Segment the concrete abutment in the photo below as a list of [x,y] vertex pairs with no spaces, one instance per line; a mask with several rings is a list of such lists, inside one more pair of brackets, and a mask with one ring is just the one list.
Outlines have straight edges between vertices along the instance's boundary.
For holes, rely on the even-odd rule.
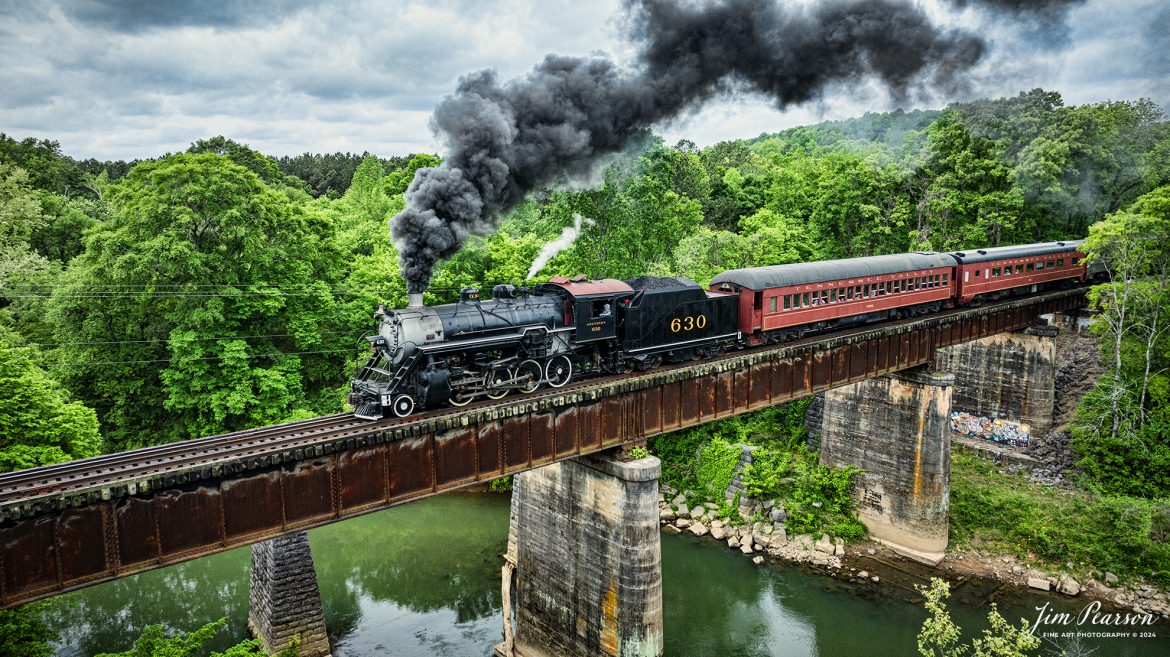
[[248,622],[249,630],[260,640],[265,651],[277,652],[288,646],[290,642],[299,637],[299,657],[330,657],[331,651],[325,625],[322,604],[307,533],[300,532],[257,543],[252,546],[251,579]]
[[601,655],[628,657],[659,657],[663,652],[662,583],[658,504],[658,480],[662,464],[653,456],[626,462],[610,453],[574,458],[514,476],[509,539],[503,574],[504,642],[497,646],[494,654],[506,657],[594,657]]
[[925,563],[936,564],[943,558],[948,541],[950,436],[949,421],[954,376],[932,373],[923,367],[875,378],[825,392],[820,422],[820,462],[833,466],[857,465],[864,471],[857,477],[853,495],[858,503],[859,517],[873,538],[904,555]]

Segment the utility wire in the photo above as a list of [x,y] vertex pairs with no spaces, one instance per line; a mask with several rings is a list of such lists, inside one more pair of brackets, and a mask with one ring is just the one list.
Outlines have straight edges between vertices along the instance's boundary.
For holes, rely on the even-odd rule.
[[[280,352],[239,356],[245,359],[266,358],[274,358],[286,356],[293,356],[317,354],[348,353],[356,353],[360,349],[350,348],[351,349],[306,351],[300,352]],[[143,364],[154,364],[171,363],[173,359],[159,359],[155,360],[100,361],[85,361],[85,365]],[[179,359],[185,362],[193,361],[221,360],[229,356],[210,356],[190,359]]]

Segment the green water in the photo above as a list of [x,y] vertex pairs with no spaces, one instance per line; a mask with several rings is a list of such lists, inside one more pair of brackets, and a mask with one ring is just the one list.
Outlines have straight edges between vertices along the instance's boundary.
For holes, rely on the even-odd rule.
[[[487,656],[501,635],[499,571],[507,535],[508,499],[500,495],[451,494],[312,530],[310,537],[335,657]],[[899,657],[916,655],[915,636],[925,615],[910,586],[918,575],[884,571],[881,585],[860,585],[782,565],[759,567],[738,552],[720,548],[708,540],[663,535],[662,540],[665,612],[666,655],[682,657],[847,656]],[[67,597],[54,614],[53,623],[61,633],[58,656],[88,657],[100,651],[127,650],[146,624],[157,623],[184,631],[224,616],[229,626],[209,648],[221,649],[246,637],[249,550],[242,549],[90,588]],[[1009,619],[1036,618],[1034,607],[1050,602],[1078,611],[1083,602],[998,587],[990,582],[957,586],[952,603],[955,618],[969,632],[981,628],[988,600],[997,602]],[[1097,655],[1170,655],[1170,631],[1161,624],[1153,627],[1158,639],[1099,640]]]

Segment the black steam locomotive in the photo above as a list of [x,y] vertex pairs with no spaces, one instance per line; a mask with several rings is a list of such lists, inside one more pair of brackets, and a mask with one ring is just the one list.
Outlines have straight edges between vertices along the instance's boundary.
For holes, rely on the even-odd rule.
[[349,400],[359,418],[381,419],[387,410],[402,418],[419,407],[462,406],[482,398],[499,399],[513,392],[530,393],[545,385],[556,388],[585,373],[617,373],[710,356],[728,349],[774,343],[833,328],[915,315],[1084,281],[1101,273],[1087,270],[1077,241],[980,249],[950,253],[921,252],[734,270],[717,275],[707,291],[688,279],[645,276],[626,281],[555,277],[535,289],[496,285],[490,300],[481,299],[477,289],[464,288],[458,303],[426,307],[415,294],[407,308],[392,311],[378,307],[378,334],[369,337],[373,354],[352,382]]
[[571,279],[556,277],[534,289],[497,285],[488,301],[474,288],[463,289],[458,303],[424,307],[416,297],[407,308],[391,311],[380,306],[374,318],[379,322],[378,334],[369,338],[373,354],[352,383],[349,401],[359,418],[381,419],[386,408],[399,417],[410,415],[417,405],[428,408],[447,403],[460,407],[480,398],[499,399],[514,391],[529,393],[544,385],[560,387],[582,372],[619,373],[633,368],[648,369],[664,362],[676,362],[735,346],[737,339],[737,294],[709,291],[686,279],[645,276],[625,282],[613,279],[589,280],[580,275]]

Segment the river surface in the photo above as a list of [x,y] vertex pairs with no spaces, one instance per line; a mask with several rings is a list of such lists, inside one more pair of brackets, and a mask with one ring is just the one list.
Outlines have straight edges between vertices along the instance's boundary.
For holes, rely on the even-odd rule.
[[[454,493],[330,525],[309,533],[335,657],[487,656],[500,637],[500,567],[507,537],[508,498],[504,495]],[[721,549],[708,539],[662,535],[666,655],[673,657],[867,656],[910,657],[917,654],[915,637],[926,614],[910,586],[919,574],[875,567],[883,582],[860,585],[782,564],[759,567],[737,551]],[[245,548],[96,586],[67,596],[51,620],[62,636],[55,653],[62,657],[90,657],[96,653],[127,650],[145,626],[154,623],[186,631],[222,617],[228,626],[207,648],[220,650],[246,638],[250,550]],[[950,603],[953,616],[970,637],[986,625],[987,602],[994,601],[1010,620],[1037,618],[1036,607],[1050,602],[1052,610],[1079,612],[1086,602],[1025,591],[988,582],[967,582],[955,587]],[[1095,655],[1170,655],[1170,631],[1163,622],[1145,630],[1158,635],[1151,639],[1102,639],[1085,643],[1099,648]],[[1110,629],[1084,625],[1081,630]]]

